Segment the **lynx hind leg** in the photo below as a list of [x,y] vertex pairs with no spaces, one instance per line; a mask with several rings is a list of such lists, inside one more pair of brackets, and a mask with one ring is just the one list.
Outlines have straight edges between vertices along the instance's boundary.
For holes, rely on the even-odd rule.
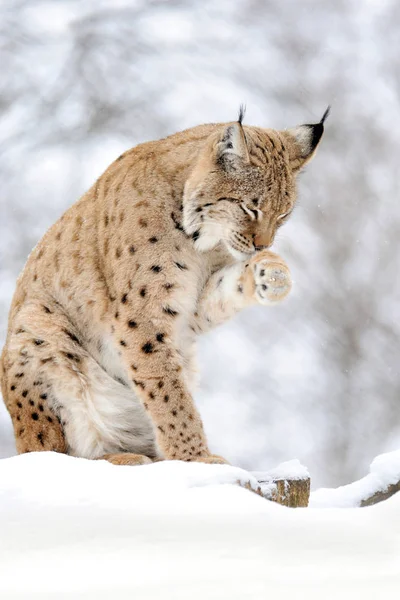
[[65,439],[60,419],[56,416],[48,403],[49,386],[37,371],[30,367],[28,355],[23,356],[25,351],[22,347],[13,361],[5,350],[3,357],[2,393],[12,421],[14,432],[16,447],[18,454],[41,451],[51,451],[63,453],[67,451]]
[[[122,381],[111,377],[87,351],[81,343],[78,332],[65,316],[50,304],[43,306],[35,302],[21,308],[7,345],[8,360],[5,368],[9,382],[7,403],[9,411],[17,422],[24,424],[15,430],[20,451],[52,449],[85,458],[94,459],[110,454],[129,453],[142,454],[154,459],[158,456],[152,424],[131,388]],[[52,426],[58,424],[59,444],[53,443],[55,435]],[[31,438],[36,436],[37,444],[33,447]]]

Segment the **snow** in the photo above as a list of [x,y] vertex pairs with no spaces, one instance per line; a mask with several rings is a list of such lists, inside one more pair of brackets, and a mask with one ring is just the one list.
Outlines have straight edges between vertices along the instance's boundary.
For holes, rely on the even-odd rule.
[[359,506],[362,500],[372,496],[375,492],[382,491],[386,491],[391,484],[397,484],[400,480],[400,450],[383,454],[375,458],[371,464],[369,474],[363,478],[353,483],[337,488],[322,488],[312,493],[310,497],[310,506],[317,508],[334,507],[354,507]]
[[[0,461],[0,597],[6,599],[126,599],[251,599],[267,597],[321,599],[347,598],[371,600],[400,589],[400,494],[378,505],[362,509],[286,509],[236,485],[238,480],[256,485],[256,480],[243,470],[231,466],[170,462],[134,467],[125,467],[49,453],[32,453]],[[375,465],[378,473],[389,473],[390,468],[379,459]]]
[[261,471],[253,472],[253,475],[260,481],[266,481],[269,479],[283,479],[300,480],[309,478],[310,476],[308,469],[300,463],[299,459],[292,459],[294,460],[287,461],[280,464],[276,467],[267,471]]

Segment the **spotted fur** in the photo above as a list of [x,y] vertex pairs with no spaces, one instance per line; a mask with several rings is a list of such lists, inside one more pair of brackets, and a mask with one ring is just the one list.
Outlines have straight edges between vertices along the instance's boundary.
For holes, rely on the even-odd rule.
[[280,132],[242,125],[242,116],[239,122],[196,127],[162,140],[143,144],[123,154],[105,171],[92,188],[53,225],[31,254],[20,277],[10,311],[8,334],[1,361],[3,396],[13,422],[18,452],[51,450],[94,459],[104,458],[118,464],[140,464],[161,458],[217,462],[224,460],[211,454],[192,395],[196,379],[195,352],[196,336],[223,322],[242,309],[255,303],[272,304],[284,298],[290,290],[290,272],[282,259],[268,250],[278,227],[290,216],[296,197],[295,175],[313,154],[322,132],[322,123]]

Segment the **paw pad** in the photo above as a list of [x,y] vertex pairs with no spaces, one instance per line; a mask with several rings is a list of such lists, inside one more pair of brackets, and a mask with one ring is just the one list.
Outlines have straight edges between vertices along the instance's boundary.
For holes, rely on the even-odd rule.
[[275,263],[267,259],[261,260],[257,256],[252,264],[255,287],[255,295],[258,302],[262,304],[270,304],[280,301],[287,296],[291,288],[291,277],[288,269],[285,264]]

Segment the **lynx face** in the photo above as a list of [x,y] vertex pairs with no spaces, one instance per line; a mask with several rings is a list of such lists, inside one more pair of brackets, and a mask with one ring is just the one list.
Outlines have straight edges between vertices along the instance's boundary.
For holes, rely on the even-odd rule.
[[305,125],[282,132],[251,127],[242,127],[240,122],[228,125],[224,130],[212,136],[201,153],[197,163],[185,186],[184,203],[184,229],[195,239],[197,249],[204,251],[210,250],[221,242],[235,258],[241,260],[257,251],[272,246],[277,229],[290,217],[296,198],[296,176],[305,163],[313,156],[323,131],[323,120],[315,125]]

